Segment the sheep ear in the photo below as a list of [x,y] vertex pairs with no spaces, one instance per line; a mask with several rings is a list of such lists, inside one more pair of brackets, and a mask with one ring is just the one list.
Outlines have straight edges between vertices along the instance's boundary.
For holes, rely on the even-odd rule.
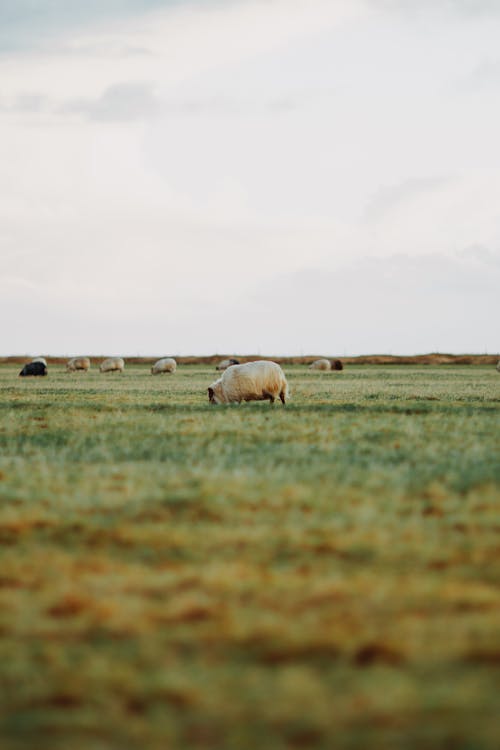
[[208,394],[210,401],[213,397],[214,395],[214,389],[210,387],[208,389]]

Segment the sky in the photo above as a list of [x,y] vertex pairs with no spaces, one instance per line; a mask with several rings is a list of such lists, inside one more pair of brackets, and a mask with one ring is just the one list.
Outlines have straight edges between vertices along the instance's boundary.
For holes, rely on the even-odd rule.
[[500,341],[500,2],[494,0],[41,0],[0,0],[0,354],[163,355],[224,353],[350,355],[374,353],[410,354],[430,352],[499,353]]

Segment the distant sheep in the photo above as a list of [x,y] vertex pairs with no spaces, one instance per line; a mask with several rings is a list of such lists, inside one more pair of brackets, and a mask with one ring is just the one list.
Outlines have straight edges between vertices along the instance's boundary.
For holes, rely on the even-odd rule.
[[329,360],[325,358],[323,358],[315,361],[311,364],[309,369],[323,371],[327,371],[331,370],[331,364]]
[[342,361],[338,359],[331,361],[331,369],[337,371],[342,371],[344,368]]
[[44,362],[40,361],[34,361],[25,365],[19,374],[19,376],[25,377],[26,376],[47,376],[47,366]]
[[229,367],[235,365],[239,365],[240,363],[238,359],[232,358],[228,358],[230,359],[225,359],[220,362],[216,367],[216,370],[221,371],[225,370]]
[[66,367],[66,371],[69,372],[82,371],[87,372],[90,368],[91,363],[89,357],[74,357],[67,362]]
[[499,372],[500,372],[500,359],[496,366],[496,370]]
[[172,373],[172,374],[176,371],[177,365],[175,358],[166,357],[159,360],[153,365],[150,372],[154,375],[166,373]]
[[112,372],[123,372],[125,364],[123,358],[119,357],[111,357],[104,360],[101,364],[99,369],[101,373]]
[[283,371],[279,365],[270,361],[259,361],[228,367],[223,373],[221,377],[208,388],[208,396],[211,404],[241,403],[243,401],[252,401],[269,400],[272,404],[278,395],[284,405],[288,396],[288,385]]

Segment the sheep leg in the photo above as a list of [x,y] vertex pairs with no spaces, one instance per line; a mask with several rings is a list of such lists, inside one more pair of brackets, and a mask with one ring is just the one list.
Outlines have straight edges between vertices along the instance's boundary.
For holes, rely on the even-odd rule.
[[275,399],[275,397],[268,391],[263,391],[263,395],[265,399],[269,399],[271,405],[274,403]]
[[284,406],[286,404],[285,397],[285,392],[282,390],[279,395],[281,401]]

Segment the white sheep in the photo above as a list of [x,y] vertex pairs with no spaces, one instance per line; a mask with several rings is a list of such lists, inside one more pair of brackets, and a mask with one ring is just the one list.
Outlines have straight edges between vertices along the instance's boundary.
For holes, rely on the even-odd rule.
[[320,359],[316,360],[310,365],[309,369],[315,370],[326,371],[331,370],[331,362],[325,358]]
[[101,373],[118,371],[119,372],[123,372],[125,364],[123,358],[119,357],[111,357],[104,360],[101,364],[99,369]]
[[240,364],[239,360],[235,358],[229,358],[223,360],[216,366],[216,370],[220,371],[224,371],[225,370],[229,367],[231,366]]
[[283,371],[279,365],[270,361],[257,361],[239,365],[234,365],[226,369],[220,378],[208,388],[208,395],[210,403],[215,404],[238,403],[245,401],[269,400],[272,404],[278,395],[284,405],[288,396],[288,385]]
[[154,375],[166,373],[175,373],[177,366],[176,360],[173,358],[167,357],[158,360],[151,368],[151,373]]
[[87,372],[90,368],[91,363],[89,357],[74,357],[67,362],[66,367],[66,371],[69,372],[82,371]]

